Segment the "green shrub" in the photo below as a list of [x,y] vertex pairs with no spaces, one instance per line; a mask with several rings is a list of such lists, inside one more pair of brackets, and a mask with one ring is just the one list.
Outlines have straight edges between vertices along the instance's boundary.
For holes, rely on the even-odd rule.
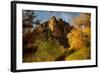
[[43,61],[52,61],[56,59],[56,57],[57,57],[63,53],[63,49],[60,48],[60,45],[56,39],[50,39],[46,40],[36,40],[34,44],[36,47],[37,45],[37,52],[35,54],[37,58],[36,57],[36,61],[40,61],[38,62]]
[[91,53],[90,48],[81,48],[81,49],[76,51],[65,58],[65,60],[84,60],[92,58],[90,57],[91,55],[90,51]]

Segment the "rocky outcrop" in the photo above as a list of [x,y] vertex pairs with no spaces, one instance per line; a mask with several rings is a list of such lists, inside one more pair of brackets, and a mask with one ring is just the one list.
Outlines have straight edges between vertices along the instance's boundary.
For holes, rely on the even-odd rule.
[[48,20],[48,25],[49,29],[53,32],[52,33],[55,37],[59,37],[67,35],[70,30],[71,30],[71,25],[70,27],[69,23],[67,23],[61,19],[59,17],[58,19],[54,16],[52,17]]
[[[25,27],[29,27],[25,29],[24,27],[24,29],[25,31],[23,32],[23,48],[26,49],[33,49],[37,47],[33,46],[34,41],[37,39],[43,39],[47,40],[49,37],[57,39],[59,43],[65,47],[65,48],[68,47],[69,47],[67,36],[68,33],[70,32],[71,28],[70,24],[66,22],[59,18],[57,18],[54,16],[52,16],[49,20],[38,25],[38,27],[34,28],[35,29],[31,31],[32,27],[32,24],[30,28],[30,26],[25,26]],[[28,31],[26,32],[25,33],[26,30]]]

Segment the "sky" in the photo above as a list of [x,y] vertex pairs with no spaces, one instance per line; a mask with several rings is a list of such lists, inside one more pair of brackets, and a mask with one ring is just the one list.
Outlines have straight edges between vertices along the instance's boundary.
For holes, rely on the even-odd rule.
[[[25,16],[35,14],[32,16],[36,16],[35,20],[34,18],[33,21],[40,20],[41,22],[40,23],[47,21],[53,16],[57,17],[55,18],[59,18],[63,19],[63,21],[70,23],[73,18],[80,15],[80,13],[78,12],[68,12],[54,11],[46,11],[32,10],[33,11],[29,10],[28,14],[27,11],[28,10],[23,10],[23,16],[27,17]],[[33,25],[34,25],[34,24],[33,23]]]
[[34,12],[37,17],[36,19],[42,20],[40,21],[43,22],[49,20],[52,16],[56,16],[56,18],[60,18],[64,20],[65,21],[70,23],[70,21],[71,21],[73,17],[79,16],[81,14],[78,12],[62,12],[58,11],[60,12],[52,11],[34,11]]

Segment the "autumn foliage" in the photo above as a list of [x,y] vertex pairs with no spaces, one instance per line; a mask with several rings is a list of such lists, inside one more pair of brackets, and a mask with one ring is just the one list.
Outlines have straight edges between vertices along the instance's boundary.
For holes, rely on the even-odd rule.
[[76,29],[72,29],[72,31],[68,34],[68,38],[70,46],[70,49],[80,49],[84,47],[85,47],[84,35],[81,29],[77,28]]
[[91,38],[90,40],[91,36],[91,28],[90,24],[91,26],[90,19],[90,14],[86,14],[88,13],[84,14],[79,14],[81,15],[73,19],[74,23],[74,27],[68,35],[67,37],[69,38],[69,42],[71,47],[69,48],[72,48],[79,49],[87,46],[87,44],[89,48],[90,46],[90,42]]

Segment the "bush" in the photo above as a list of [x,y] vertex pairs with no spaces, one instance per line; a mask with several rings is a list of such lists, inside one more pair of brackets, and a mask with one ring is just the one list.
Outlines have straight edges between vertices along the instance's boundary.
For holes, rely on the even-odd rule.
[[38,62],[45,61],[52,61],[56,59],[56,57],[57,57],[63,53],[63,49],[60,48],[60,45],[56,39],[50,39],[46,40],[36,40],[34,44],[36,47],[37,45],[37,52],[35,54],[37,58],[36,57],[36,61],[40,61]]
[[90,59],[91,58],[91,54],[90,51],[91,53],[90,48],[81,48],[81,49],[76,51],[70,55],[65,58],[65,60],[83,60]]

